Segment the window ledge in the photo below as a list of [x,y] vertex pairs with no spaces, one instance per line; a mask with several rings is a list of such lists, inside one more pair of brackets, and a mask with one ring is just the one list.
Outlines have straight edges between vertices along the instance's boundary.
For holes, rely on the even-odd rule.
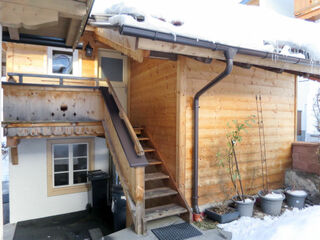
[[48,197],[61,195],[68,194],[78,193],[82,192],[86,192],[90,190],[90,185],[88,184],[81,184],[83,185],[70,186],[55,188],[48,188]]

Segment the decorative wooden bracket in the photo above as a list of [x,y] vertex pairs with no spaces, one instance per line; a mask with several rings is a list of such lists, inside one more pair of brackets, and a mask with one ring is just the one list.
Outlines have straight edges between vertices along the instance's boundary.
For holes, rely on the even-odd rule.
[[7,147],[10,147],[11,155],[11,161],[13,165],[18,165],[19,161],[18,160],[18,145],[20,141],[18,138],[16,138],[8,137],[7,140]]

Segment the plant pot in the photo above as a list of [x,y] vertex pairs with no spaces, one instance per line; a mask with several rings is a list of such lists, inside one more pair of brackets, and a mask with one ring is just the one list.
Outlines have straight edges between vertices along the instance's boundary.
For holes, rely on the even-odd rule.
[[227,207],[228,208],[228,212],[223,214],[217,213],[217,211],[215,211],[219,208],[210,208],[205,210],[206,215],[211,219],[220,223],[226,223],[230,222],[239,218],[239,211],[233,208]]
[[[275,191],[271,191],[271,195],[269,198],[268,195],[270,194],[264,195],[264,190],[262,190],[258,192],[258,196],[260,197],[261,201],[261,208],[264,213],[274,216],[280,215],[281,211],[282,204],[284,199],[285,199],[285,195],[281,192]],[[270,197],[273,195],[274,195],[274,197]],[[279,197],[277,196],[280,195]]]
[[[238,196],[234,196],[232,199],[232,200],[236,205],[238,212],[239,210],[240,217],[245,216],[251,217],[253,213],[253,209],[255,202],[256,201],[254,197],[246,195],[243,195],[243,197],[245,200],[245,202],[238,200]],[[250,201],[246,201],[246,199],[250,199]]]
[[305,200],[308,194],[305,191],[301,190],[291,191],[290,189],[286,189],[285,192],[286,197],[286,201],[289,207],[298,208],[300,209],[304,207]]

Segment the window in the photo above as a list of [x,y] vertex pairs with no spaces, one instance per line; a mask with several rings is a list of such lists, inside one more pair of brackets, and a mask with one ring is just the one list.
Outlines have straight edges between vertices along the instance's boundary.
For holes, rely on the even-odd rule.
[[107,78],[111,81],[119,82],[123,82],[123,60],[121,59],[106,57],[101,57],[101,72],[102,78]]
[[87,139],[74,139],[52,140],[48,140],[48,144],[47,148],[48,152],[48,195],[51,196],[63,194],[79,192],[83,191],[87,191],[88,187],[87,182],[87,171],[93,169],[93,143],[93,139],[85,138]]
[[58,48],[48,47],[48,73],[57,75],[61,74],[66,75],[79,75],[80,70],[80,65],[78,59],[78,52],[77,50],[73,51],[70,49]]
[[105,50],[101,50],[100,52],[99,50],[99,76],[102,78],[108,78],[112,83],[114,87],[126,87],[127,79],[127,67],[128,69],[127,57],[122,55],[118,52]]
[[86,177],[88,169],[88,143],[77,143],[73,144],[52,144],[53,151],[52,149],[53,154],[54,186],[55,187],[70,185],[85,183],[87,182],[87,177]]

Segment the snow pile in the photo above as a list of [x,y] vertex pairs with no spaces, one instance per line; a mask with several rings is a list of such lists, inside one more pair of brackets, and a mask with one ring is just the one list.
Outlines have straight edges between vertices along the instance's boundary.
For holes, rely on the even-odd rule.
[[[318,41],[320,38],[320,24],[309,22],[303,20],[286,17],[275,12],[259,7],[235,3],[239,1],[205,0],[190,1],[174,0],[151,1],[149,0],[110,0],[106,1],[100,0],[96,0],[94,7],[93,14],[101,12],[114,15],[108,21],[113,24],[126,25],[184,36],[240,47],[290,55],[303,58],[308,54],[313,59],[320,59],[320,45]],[[144,21],[137,21],[134,16],[144,16]]]
[[270,199],[282,199],[283,197],[283,195],[278,193],[272,192],[267,194],[263,197]]
[[287,210],[281,217],[274,217],[266,216],[263,220],[255,218],[243,217],[236,221],[226,224],[217,225],[227,231],[232,232],[232,240],[281,240],[288,239],[293,240],[310,239],[319,239],[320,233],[320,229],[319,225],[320,221],[320,206],[313,206],[302,210],[294,209],[291,211]]
[[235,201],[238,203],[244,203],[242,202],[246,203],[250,203],[254,201],[253,200],[248,198],[244,199],[244,201]]
[[286,192],[294,196],[306,196],[307,194],[305,191],[301,190],[289,190]]

